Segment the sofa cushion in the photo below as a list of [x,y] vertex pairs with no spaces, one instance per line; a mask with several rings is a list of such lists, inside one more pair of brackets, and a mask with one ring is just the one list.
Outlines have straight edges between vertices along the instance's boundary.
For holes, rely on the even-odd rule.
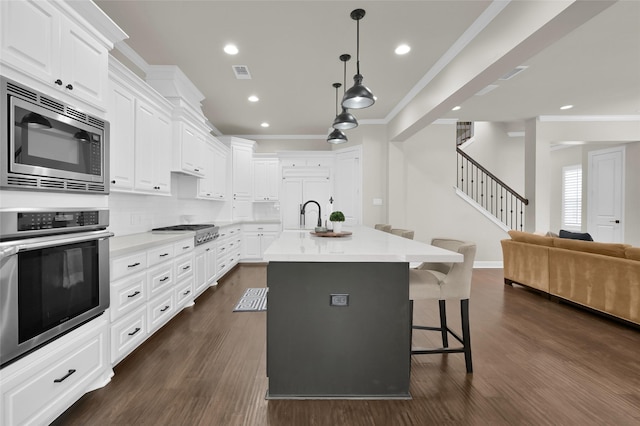
[[510,235],[511,239],[515,241],[533,244],[551,247],[553,246],[553,238],[520,231],[511,230],[507,232]]
[[640,261],[640,247],[627,247],[625,250],[625,254],[627,259]]
[[593,239],[589,233],[580,233],[572,232],[560,229],[559,233],[559,237],[562,238],[578,240],[591,241],[593,241]]
[[611,243],[605,243],[560,238],[552,240],[555,247],[571,250],[616,257],[625,258],[625,249],[631,246],[625,244]]

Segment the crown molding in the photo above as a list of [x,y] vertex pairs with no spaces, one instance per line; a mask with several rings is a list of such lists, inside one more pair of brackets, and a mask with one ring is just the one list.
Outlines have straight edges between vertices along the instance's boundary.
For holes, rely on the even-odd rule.
[[537,118],[541,122],[627,122],[640,121],[640,115],[544,115]]

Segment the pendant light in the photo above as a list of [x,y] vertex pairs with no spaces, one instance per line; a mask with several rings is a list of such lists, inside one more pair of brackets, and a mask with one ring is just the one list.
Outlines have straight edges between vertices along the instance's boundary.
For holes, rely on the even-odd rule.
[[[346,136],[342,131],[338,129],[334,129],[327,137],[327,142],[333,144],[339,144],[347,142],[348,140]],[[338,103],[338,89],[343,84],[339,83],[333,83],[332,87],[333,86],[336,90],[336,115],[338,115],[338,111],[337,107]]]
[[[343,106],[342,111],[339,115],[337,115],[333,123],[333,128],[343,130],[353,129],[359,125],[355,117]],[[348,54],[344,54],[340,56],[340,60],[344,62],[343,84],[344,84],[343,88],[346,89],[346,62],[352,57]]]
[[361,9],[355,9],[350,13],[351,18],[357,22],[357,54],[356,58],[357,72],[354,78],[354,84],[344,95],[342,102],[342,107],[349,109],[357,109],[366,108],[374,104],[375,100],[373,94],[367,87],[362,84],[363,77],[360,73],[359,64],[359,22],[365,15],[365,10]]

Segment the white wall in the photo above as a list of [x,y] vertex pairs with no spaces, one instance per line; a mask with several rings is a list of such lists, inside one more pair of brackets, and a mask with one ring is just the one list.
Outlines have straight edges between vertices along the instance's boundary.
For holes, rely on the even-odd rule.
[[119,236],[138,233],[147,232],[154,228],[185,223],[198,223],[217,222],[230,220],[229,202],[212,201],[180,198],[177,188],[179,179],[190,179],[189,177],[176,174],[172,174],[172,195],[168,197],[150,195],[130,194],[115,192],[110,193],[109,197],[110,223],[109,230]]
[[509,237],[506,233],[455,194],[456,177],[455,125],[445,124],[432,124],[402,143],[389,143],[389,222],[396,228],[414,229],[416,240],[428,242],[434,237],[448,237],[474,241],[478,247],[476,261],[485,262],[500,261],[502,257],[500,240]]

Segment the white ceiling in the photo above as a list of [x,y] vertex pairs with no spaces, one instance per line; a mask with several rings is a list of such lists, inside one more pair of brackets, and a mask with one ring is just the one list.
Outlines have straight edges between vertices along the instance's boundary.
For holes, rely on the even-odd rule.
[[[356,24],[349,16],[352,9],[364,8],[367,14],[360,23],[360,67],[365,83],[378,98],[371,108],[352,111],[361,122],[387,122],[394,117],[401,102],[410,100],[416,85],[436,64],[494,2],[486,0],[460,1],[203,1],[97,0],[96,3],[131,37],[125,42],[147,63],[153,65],[177,65],[206,97],[202,104],[205,115],[220,133],[227,135],[252,135],[254,139],[300,135],[326,135],[335,115],[335,90],[331,83],[343,81],[343,63],[338,60],[342,53],[352,54],[352,60],[347,63],[347,87],[351,86],[355,72]],[[499,87],[483,96],[465,93],[459,111],[436,112],[429,118],[456,118],[461,120],[515,122],[542,115],[640,115],[640,1],[618,1],[538,53],[534,50],[521,65],[529,67],[511,80],[493,82]],[[247,65],[251,73],[252,80],[236,80],[231,65]],[[404,56],[396,56],[393,51],[402,42],[410,44],[412,51]],[[225,54],[222,49],[226,43],[235,43],[241,52],[233,57]],[[486,36],[483,55],[492,55],[490,37]],[[257,94],[261,100],[256,104],[246,101],[250,94]],[[528,7],[538,8],[549,2],[530,1]],[[559,107],[568,104],[576,105],[570,111],[560,111]],[[267,130],[259,126],[264,120],[271,124]]]

